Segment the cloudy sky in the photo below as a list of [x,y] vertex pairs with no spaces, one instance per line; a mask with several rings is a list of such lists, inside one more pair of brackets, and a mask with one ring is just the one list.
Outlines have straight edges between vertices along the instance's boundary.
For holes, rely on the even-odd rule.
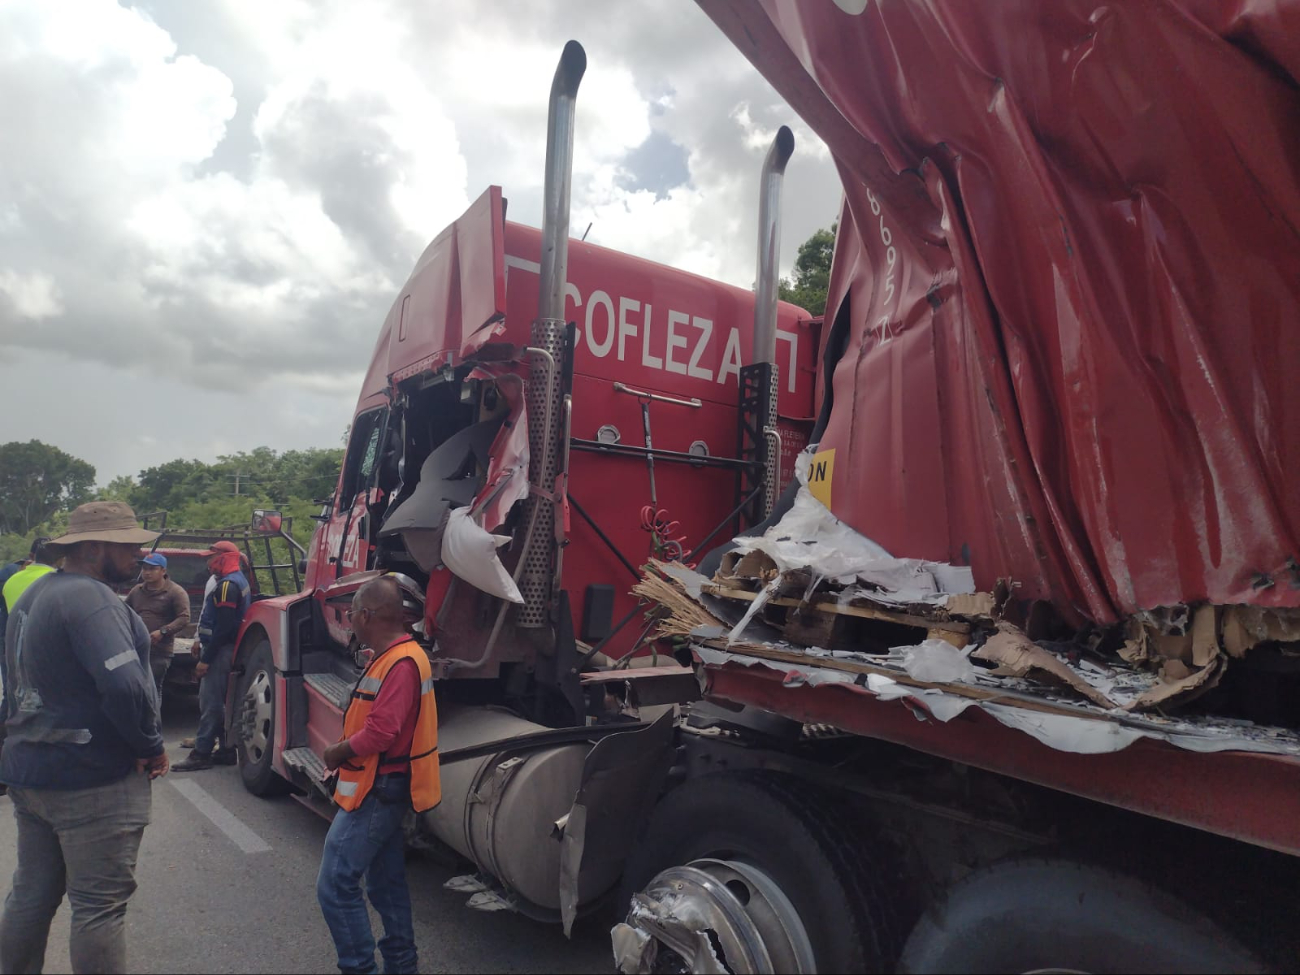
[[424,244],[492,183],[504,186],[512,219],[539,226],[548,85],[564,40],[583,42],[590,64],[579,95],[572,223],[594,242],[748,287],[753,283],[758,169],[777,125],[792,123],[798,147],[787,172],[783,264],[788,271],[798,243],[836,216],[839,185],[825,149],[692,2],[610,3],[593,0],[274,0],[0,0],[0,442],[38,438],[95,464],[101,482],[180,456],[204,459],[265,444],[278,450],[339,445],[381,319]]

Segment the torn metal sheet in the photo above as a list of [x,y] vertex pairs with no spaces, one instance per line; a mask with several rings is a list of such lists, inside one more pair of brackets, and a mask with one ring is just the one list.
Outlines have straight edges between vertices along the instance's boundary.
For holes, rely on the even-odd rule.
[[492,379],[507,404],[508,411],[489,449],[489,459],[482,489],[474,496],[471,506],[483,528],[491,531],[503,524],[513,505],[529,495],[528,470],[530,459],[528,416],[523,379],[500,364],[487,364],[474,368],[469,377],[476,379]]
[[581,906],[591,903],[617,883],[631,845],[662,787],[674,758],[674,712],[668,711],[647,728],[606,736],[595,745],[584,762],[581,783],[562,830],[560,872],[560,908],[565,933],[568,937]]
[[442,537],[448,513],[452,508],[468,505],[475,494],[478,484],[478,471],[486,467],[489,461],[489,448],[501,426],[502,418],[495,418],[460,429],[429,453],[421,466],[419,481],[411,495],[399,504],[386,518],[379,532],[380,538],[400,535],[407,550],[426,573],[441,564]]
[[1043,711],[1008,703],[962,697],[939,688],[918,688],[905,685],[884,674],[856,675],[815,665],[791,665],[697,644],[692,649],[707,668],[729,664],[766,668],[782,674],[786,684],[834,685],[884,701],[905,700],[921,708],[927,717],[946,723],[972,706],[982,709],[1006,726],[1026,733],[1055,750],[1084,754],[1096,754],[1119,751],[1141,738],[1167,742],[1181,748],[1198,752],[1243,751],[1300,757],[1300,735],[1288,730],[1229,719],[1119,716],[1088,705],[1053,702],[1059,710]]

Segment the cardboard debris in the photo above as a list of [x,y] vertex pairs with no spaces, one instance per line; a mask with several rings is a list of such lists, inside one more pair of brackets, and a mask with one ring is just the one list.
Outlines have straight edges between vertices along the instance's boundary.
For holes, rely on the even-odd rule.
[[1034,680],[1065,685],[1101,707],[1112,709],[1117,707],[1108,697],[1092,686],[1068,665],[1030,640],[1019,628],[1007,623],[999,623],[997,633],[971,655],[975,658],[998,664],[993,676],[1025,677]]
[[1205,667],[1220,654],[1218,608],[1207,604],[1192,612],[1151,614],[1147,613],[1139,614],[1129,620],[1126,629],[1126,642],[1117,650],[1122,659],[1135,666],[1179,660],[1190,669]]
[[1168,660],[1178,660],[1186,662],[1190,662],[1192,658],[1192,635],[1189,633],[1175,634],[1155,634],[1152,638],[1152,644],[1158,657]]
[[1219,656],[1218,625],[1218,613],[1216,607],[1206,604],[1198,608],[1193,617],[1191,633],[1191,662],[1196,669],[1206,667]]
[[1131,617],[1126,626],[1126,641],[1118,650],[1119,656],[1127,662],[1135,666],[1141,666],[1150,660],[1154,653],[1147,630],[1140,620]]
[[988,619],[994,618],[998,608],[996,598],[993,593],[981,592],[949,595],[943,607],[950,615]]
[[1243,657],[1248,649],[1256,642],[1247,630],[1241,615],[1237,611],[1240,607],[1229,607],[1224,615],[1223,628],[1223,643],[1225,651],[1231,656],[1237,658]]
[[753,580],[765,585],[779,574],[776,564],[766,552],[756,549],[748,552],[732,551],[725,553],[715,577],[718,581],[729,580]]
[[1209,665],[1188,673],[1188,668],[1180,661],[1170,661],[1164,665],[1161,682],[1123,708],[1129,711],[1141,711],[1175,703],[1184,704],[1214,687],[1219,682],[1226,665],[1226,658],[1216,655]]
[[1291,642],[1300,641],[1300,611],[1293,609],[1277,610],[1254,606],[1237,605],[1224,608],[1222,627],[1224,648],[1230,656],[1241,658],[1252,646],[1262,642]]

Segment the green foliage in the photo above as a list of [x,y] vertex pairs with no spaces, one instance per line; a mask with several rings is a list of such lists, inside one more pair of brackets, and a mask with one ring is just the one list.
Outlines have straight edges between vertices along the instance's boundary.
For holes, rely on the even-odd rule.
[[251,451],[218,457],[215,463],[178,459],[142,471],[133,486],[120,485],[118,478],[106,490],[126,491],[126,498],[139,513],[158,510],[174,512],[169,518],[170,525],[187,506],[243,498],[244,521],[253,507],[282,507],[292,501],[328,496],[333,490],[342,461],[343,448],[293,450],[278,454],[269,447],[259,447]]
[[175,528],[214,528],[248,524],[254,508],[276,508],[292,520],[291,533],[300,544],[307,546],[315,525],[310,516],[319,513],[321,505],[311,499],[332,495],[343,459],[343,448],[292,450],[279,454],[265,446],[253,450],[219,457],[215,463],[179,459],[142,471],[137,481],[120,485],[121,477],[104,489],[122,492],[139,514],[152,511],[168,511],[167,526]]
[[[249,525],[254,508],[275,508],[292,521],[291,534],[305,548],[316,525],[310,516],[319,513],[321,505],[311,500],[332,495],[342,462],[343,448],[292,450],[280,454],[265,446],[221,457],[214,463],[179,458],[141,471],[138,477],[118,476],[92,496],[101,500],[127,501],[139,515],[166,510],[168,529],[210,529]],[[57,535],[66,529],[67,512],[90,498],[95,469],[53,448],[37,445],[72,462],[66,469],[77,476],[61,495],[60,507],[43,513],[36,523],[24,526],[14,521],[17,531],[0,524],[0,565],[26,556],[36,535]],[[0,484],[9,479],[10,466],[0,458]],[[0,446],[0,457],[11,447],[29,447],[20,443]],[[0,500],[8,493],[0,488]]]
[[0,533],[28,534],[59,510],[68,510],[91,498],[96,472],[93,466],[54,447],[34,439],[25,443],[15,441],[0,445]]
[[799,247],[794,267],[793,281],[783,278],[779,284],[779,297],[783,300],[802,307],[814,315],[824,314],[829,284],[829,280],[837,228],[837,224],[833,224],[829,229],[818,229]]
[[33,541],[38,537],[53,537],[67,531],[69,512],[65,510],[59,510],[51,517],[25,534],[11,533],[0,533],[0,566],[16,561],[27,558]]

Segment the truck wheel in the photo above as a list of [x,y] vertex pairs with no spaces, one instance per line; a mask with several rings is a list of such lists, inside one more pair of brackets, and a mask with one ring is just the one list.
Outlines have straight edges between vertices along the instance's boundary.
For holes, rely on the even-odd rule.
[[274,689],[274,667],[269,640],[264,638],[254,646],[247,660],[235,700],[238,711],[232,726],[237,738],[240,774],[245,788],[255,795],[265,797],[286,794],[292,786],[273,769],[276,700]]
[[1123,874],[1066,860],[1016,859],[978,870],[958,883],[924,915],[908,939],[898,970],[907,973],[969,972],[976,973],[1063,971],[1098,973],[1215,972],[1262,972],[1260,963],[1210,921],[1162,891]]
[[896,954],[889,908],[875,868],[861,842],[840,826],[831,814],[832,805],[793,776],[743,772],[712,775],[685,783],[665,796],[654,809],[645,833],[629,859],[619,903],[628,907],[627,920],[614,929],[615,954],[623,971],[834,972],[875,972],[887,970]]

